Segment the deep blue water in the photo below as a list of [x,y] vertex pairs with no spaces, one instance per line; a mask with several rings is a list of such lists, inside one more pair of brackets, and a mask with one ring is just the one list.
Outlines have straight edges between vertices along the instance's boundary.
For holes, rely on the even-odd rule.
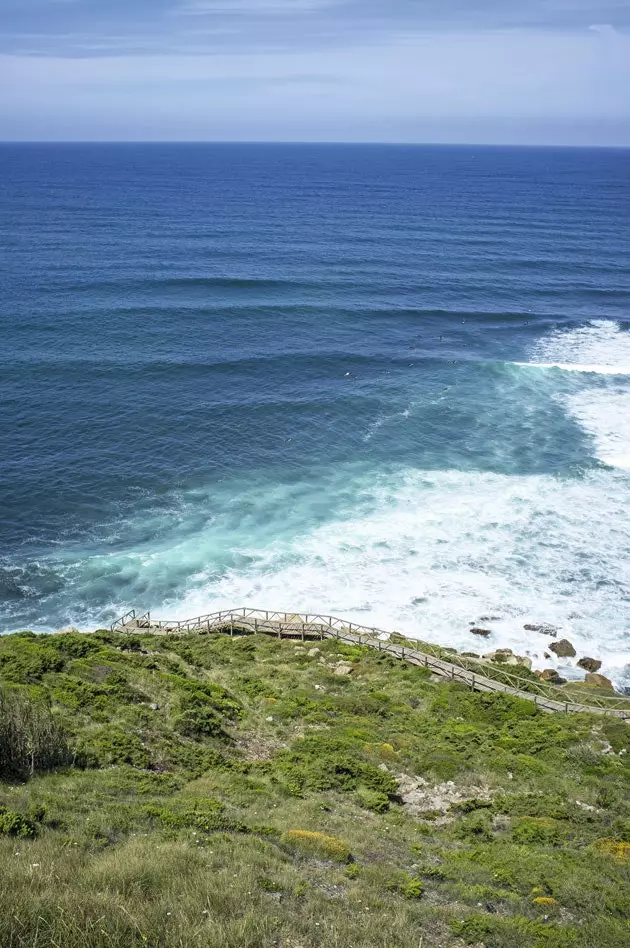
[[7,145],[0,147],[0,629],[103,625],[132,605],[181,618],[229,605],[325,611],[459,645],[470,644],[469,623],[494,614],[492,643],[539,649],[521,630],[524,622],[551,621],[583,648],[602,655],[619,677],[630,638],[630,151],[461,147],[233,145]]

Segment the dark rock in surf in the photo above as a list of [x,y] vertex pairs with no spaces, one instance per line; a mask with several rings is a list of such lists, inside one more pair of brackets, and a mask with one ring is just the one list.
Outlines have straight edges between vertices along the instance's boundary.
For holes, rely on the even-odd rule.
[[532,631],[551,636],[556,638],[558,630],[555,626],[547,624],[525,624],[523,628],[527,631]]
[[602,661],[589,657],[584,657],[578,660],[577,665],[581,668],[590,673],[595,673],[599,671],[602,665]]
[[550,650],[554,652],[558,657],[573,657],[577,654],[573,645],[567,639],[561,639],[560,641],[552,643],[549,646]]
[[491,630],[479,627],[474,627],[470,630],[472,634],[480,636],[486,637],[491,634]]

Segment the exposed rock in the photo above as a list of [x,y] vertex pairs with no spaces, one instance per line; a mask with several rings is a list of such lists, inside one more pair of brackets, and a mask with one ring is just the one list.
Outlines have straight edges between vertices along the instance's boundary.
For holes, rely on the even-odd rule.
[[551,643],[549,646],[550,650],[554,652],[558,657],[573,657],[576,655],[576,651],[573,645],[566,639],[562,639],[557,642]]
[[466,657],[475,659],[479,659],[480,657],[478,653],[470,652],[462,652],[461,655],[462,657]]
[[509,661],[508,664],[516,664],[519,666],[524,667],[531,670],[532,666],[532,659],[526,656],[512,656],[516,661]]
[[566,684],[566,680],[559,675],[556,669],[545,669],[536,673],[541,680],[556,685]]
[[436,785],[431,786],[424,778],[402,774],[397,776],[399,781],[399,794],[405,807],[412,813],[421,814],[430,811],[438,811],[445,815],[450,807],[465,800],[473,798],[487,800],[491,799],[491,793],[487,787],[469,786],[458,787],[452,780]]
[[512,666],[522,666],[531,669],[532,665],[532,660],[528,657],[515,655],[510,648],[502,648],[483,655],[484,659],[500,664]]
[[489,653],[484,653],[483,658],[492,661],[500,663],[506,663],[513,654],[512,650],[508,648],[498,649]]
[[473,634],[480,636],[486,637],[491,634],[491,630],[478,627],[472,627],[470,631]]
[[335,665],[333,670],[333,674],[337,676],[344,676],[348,675],[352,673],[353,667],[350,662],[340,662]]
[[159,704],[157,703],[151,703],[149,706],[151,710],[155,711],[159,710]]
[[577,665],[586,671],[590,673],[598,672],[601,667],[602,662],[593,658],[588,657],[584,657],[578,660]]
[[501,616],[491,615],[488,616],[484,615],[485,616],[481,616],[479,621],[484,622],[500,621],[501,620]]
[[313,658],[320,654],[321,650],[317,647],[312,647],[314,648],[309,649],[307,653],[309,657]]
[[547,635],[549,635],[553,637],[557,636],[558,629],[554,626],[549,624],[525,624],[523,628],[527,631],[532,631]]
[[615,690],[612,682],[606,677],[600,674],[587,672],[585,676],[585,683],[590,685],[599,687],[614,692]]

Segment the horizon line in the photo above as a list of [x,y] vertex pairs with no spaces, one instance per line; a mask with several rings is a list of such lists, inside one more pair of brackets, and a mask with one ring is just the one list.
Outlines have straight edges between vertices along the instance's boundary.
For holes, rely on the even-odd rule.
[[117,145],[181,145],[204,146],[210,145],[269,146],[279,145],[298,146],[392,147],[421,147],[463,148],[468,147],[491,148],[557,149],[630,150],[630,144],[613,144],[599,143],[587,144],[565,143],[480,142],[476,141],[446,142],[436,141],[418,142],[401,140],[388,142],[365,140],[358,141],[328,140],[254,139],[248,140],[216,139],[0,139],[0,146],[15,145]]

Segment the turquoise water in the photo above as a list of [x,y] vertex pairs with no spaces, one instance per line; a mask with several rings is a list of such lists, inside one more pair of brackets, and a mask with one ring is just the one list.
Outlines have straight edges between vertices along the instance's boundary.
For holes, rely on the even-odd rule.
[[0,629],[103,625],[131,606],[180,619],[229,605],[327,612],[457,646],[480,647],[468,628],[481,622],[494,630],[487,647],[506,645],[540,654],[547,639],[523,631],[524,623],[552,622],[583,651],[602,657],[615,680],[626,681],[630,630],[630,256],[630,151],[600,150],[344,146],[1,146],[0,150],[1,326],[0,373]]

